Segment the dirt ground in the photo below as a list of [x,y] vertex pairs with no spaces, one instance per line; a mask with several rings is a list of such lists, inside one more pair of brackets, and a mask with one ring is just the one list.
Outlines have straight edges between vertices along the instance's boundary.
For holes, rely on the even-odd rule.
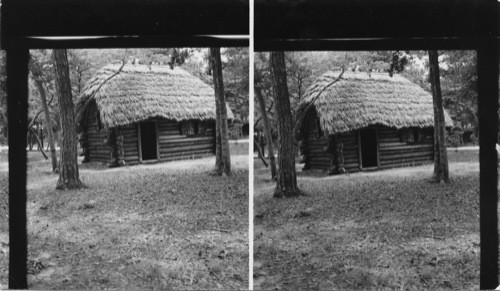
[[[212,176],[214,157],[208,158],[110,169],[97,164],[85,164],[80,169],[80,177],[86,188],[80,190],[58,191],[54,190],[58,176],[50,173],[50,161],[41,160],[37,152],[29,152],[28,183],[29,288],[36,289],[248,289],[248,175],[247,144],[232,146],[232,177]],[[7,216],[3,210],[0,219],[0,289],[7,287],[8,244],[8,231]],[[7,209],[7,173],[4,161],[0,171],[1,209]]]
[[255,289],[323,289],[330,290],[361,289],[399,289],[403,290],[440,289],[479,289],[479,165],[476,151],[449,151],[451,184],[447,185],[430,183],[433,165],[332,176],[320,171],[300,172],[302,165],[298,165],[298,185],[306,196],[278,199],[272,197],[275,183],[269,179],[269,170],[264,168],[259,160],[255,160],[254,283]]

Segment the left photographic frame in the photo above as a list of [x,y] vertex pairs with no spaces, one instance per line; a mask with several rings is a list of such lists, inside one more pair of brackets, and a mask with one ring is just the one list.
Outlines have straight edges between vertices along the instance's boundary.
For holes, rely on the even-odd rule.
[[[9,195],[8,203],[9,213],[2,216],[1,233],[3,255],[0,269],[8,270],[0,281],[0,285],[8,288],[65,289],[137,288],[144,289],[248,289],[248,143],[244,140],[248,133],[248,83],[248,41],[248,20],[230,25],[222,23],[196,33],[198,25],[185,22],[181,2],[140,6],[136,1],[125,1],[133,7],[121,8],[107,15],[110,26],[101,30],[91,22],[103,15],[94,15],[83,22],[62,28],[49,29],[63,18],[62,13],[40,31],[29,28],[43,19],[43,12],[22,29],[14,28],[16,14],[23,21],[18,3],[6,2],[2,8],[2,47],[5,51],[8,147],[2,149],[3,192]],[[147,24],[136,30],[122,22],[124,13],[139,15],[131,22]],[[248,14],[248,2],[219,3],[238,8],[236,14]],[[58,4],[67,14],[76,7],[52,0],[47,7]],[[215,16],[216,7],[204,6],[209,15]],[[160,12],[178,8],[179,13],[170,12],[165,19]],[[180,27],[174,34],[166,28],[174,23]],[[230,172],[221,174],[230,160]],[[53,151],[57,166],[53,167]]]

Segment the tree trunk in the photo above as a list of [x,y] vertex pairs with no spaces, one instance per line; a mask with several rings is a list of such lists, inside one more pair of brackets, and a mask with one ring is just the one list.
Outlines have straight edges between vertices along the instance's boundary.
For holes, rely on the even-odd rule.
[[266,168],[269,166],[263,155],[262,149],[261,148],[255,140],[254,141],[254,146],[257,150],[258,154],[258,156],[261,160]]
[[75,189],[83,186],[79,178],[79,174],[77,160],[77,141],[74,108],[72,97],[68,62],[66,50],[61,49],[53,50],[53,58],[55,74],[56,93],[57,93],[59,102],[62,128],[62,138],[61,155],[59,169],[59,178],[57,184],[56,189]]
[[429,50],[429,59],[430,77],[432,93],[433,97],[434,119],[434,169],[433,180],[439,183],[442,179],[445,183],[449,183],[449,172],[445,136],[445,122],[443,104],[440,83],[440,78],[438,58],[438,52],[435,50]]
[[286,73],[284,58],[284,52],[270,52],[270,66],[273,83],[274,97],[276,106],[278,139],[278,163],[277,184],[274,193],[274,197],[280,197],[284,196],[288,197],[300,195],[300,192],[297,186],[293,140],[292,120],[289,95],[287,86]]
[[255,93],[257,97],[260,106],[261,114],[263,119],[264,125],[264,129],[268,145],[268,154],[270,162],[272,179],[276,179],[276,165],[272,139],[270,123],[269,124],[269,119],[267,115],[266,107],[263,96],[262,95],[261,88],[257,86],[255,86]]
[[[45,90],[43,87],[42,81],[35,78],[34,82],[39,92],[41,98],[42,108],[44,113],[47,132],[48,138],[48,142],[50,147],[50,151],[52,164],[52,172],[55,173],[58,171],[57,157],[56,152],[53,133],[51,120],[47,102]],[[43,146],[43,139],[42,141],[42,148]]]
[[223,166],[222,163],[222,147],[220,128],[220,118],[219,120],[220,113],[219,104],[217,96],[215,97],[216,113],[216,117],[215,121],[216,125],[215,124],[216,140],[215,138],[216,143],[215,145],[216,151],[215,172],[219,175],[221,175]]
[[220,52],[220,48],[210,48],[213,67],[213,77],[216,101],[218,105],[218,113],[216,118],[219,122],[219,131],[220,141],[218,141],[220,144],[220,164],[216,165],[219,166],[217,170],[220,173],[224,173],[227,175],[231,175],[231,168],[229,148],[228,134],[227,111],[226,103],[225,99],[223,81],[222,70],[222,66]]

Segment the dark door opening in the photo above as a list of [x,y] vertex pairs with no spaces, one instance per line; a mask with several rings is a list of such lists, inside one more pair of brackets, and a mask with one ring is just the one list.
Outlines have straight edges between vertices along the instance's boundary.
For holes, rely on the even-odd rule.
[[361,129],[360,132],[361,155],[362,159],[362,168],[373,167],[378,167],[377,156],[377,138],[375,129]]
[[142,160],[157,160],[157,138],[156,123],[151,121],[150,121],[140,123],[141,135],[141,142],[142,156]]

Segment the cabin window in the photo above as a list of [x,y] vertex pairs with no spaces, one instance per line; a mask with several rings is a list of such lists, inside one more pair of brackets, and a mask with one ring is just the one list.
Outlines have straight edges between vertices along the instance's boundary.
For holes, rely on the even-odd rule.
[[317,138],[323,137],[324,133],[321,127],[320,123],[320,119],[318,118],[316,118],[316,128]]
[[412,143],[418,143],[419,141],[419,129],[417,128],[406,128],[401,130],[401,142]]
[[190,121],[183,122],[181,129],[181,134],[188,136],[194,136],[199,135],[199,127],[200,129],[199,123],[198,121],[194,121],[190,120]]

